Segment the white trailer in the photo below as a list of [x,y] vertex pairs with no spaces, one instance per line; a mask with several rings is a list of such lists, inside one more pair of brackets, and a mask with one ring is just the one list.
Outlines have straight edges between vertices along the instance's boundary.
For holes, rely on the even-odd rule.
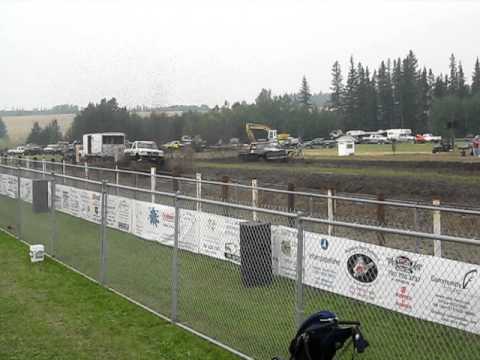
[[416,138],[412,136],[412,132],[411,129],[389,129],[387,130],[386,131],[388,140],[392,141],[403,142],[414,142]]
[[99,133],[83,134],[83,148],[82,153],[83,157],[89,157],[112,158],[117,161],[123,158],[125,147],[125,134],[118,132],[108,132],[104,133]]

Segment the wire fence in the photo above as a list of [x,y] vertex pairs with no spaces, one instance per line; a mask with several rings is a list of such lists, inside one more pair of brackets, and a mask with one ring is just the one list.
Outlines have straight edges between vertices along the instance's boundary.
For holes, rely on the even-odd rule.
[[[280,210],[217,200],[230,200],[235,190],[220,195],[203,186],[198,197],[198,182],[190,182],[191,189],[159,191],[163,184],[139,180],[134,186],[118,183],[115,178],[89,171],[88,179],[72,175],[55,174],[55,169],[18,168],[0,164],[0,226],[29,244],[43,244],[49,255],[92,279],[169,320],[245,358],[269,359],[276,355],[287,357],[288,345],[301,321],[310,313],[324,309],[333,310],[343,319],[359,320],[371,345],[364,357],[370,359],[480,359],[480,279],[478,231],[462,232],[459,223],[478,220],[469,209],[452,209],[444,212],[435,207],[402,207],[419,227],[391,226],[394,222],[402,223],[400,215],[385,213],[385,221],[354,221],[335,210],[344,199],[328,193],[318,211],[300,212],[295,209]],[[362,202],[366,215],[370,210],[377,216],[379,201]],[[448,232],[438,231],[438,220],[450,223]],[[263,201],[260,190],[255,201]]]

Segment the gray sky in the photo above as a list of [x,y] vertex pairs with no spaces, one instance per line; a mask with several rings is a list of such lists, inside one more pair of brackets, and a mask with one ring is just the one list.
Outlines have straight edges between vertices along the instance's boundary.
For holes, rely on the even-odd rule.
[[333,1],[281,0],[175,0],[171,1],[45,0],[0,0],[0,108],[21,107],[27,108],[69,103],[84,105],[88,102],[114,96],[124,105],[215,104],[225,101],[253,100],[262,87],[271,88],[274,93],[295,92],[299,87],[302,74],[306,75],[313,91],[328,91],[330,84],[330,68],[337,58],[346,70],[350,54],[367,65],[375,68],[383,58],[403,56],[412,48],[422,64],[429,66],[437,73],[448,71],[448,58],[452,51],[462,60],[469,79],[475,58],[480,55],[479,41],[480,25],[480,1],[441,1],[337,0]]

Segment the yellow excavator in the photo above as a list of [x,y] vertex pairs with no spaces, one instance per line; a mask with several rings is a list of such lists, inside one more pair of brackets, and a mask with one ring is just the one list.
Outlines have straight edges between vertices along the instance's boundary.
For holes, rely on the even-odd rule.
[[240,152],[239,157],[246,161],[255,161],[261,159],[268,161],[278,160],[285,161],[290,157],[298,157],[296,148],[290,148],[286,145],[291,138],[288,133],[284,133],[278,134],[277,130],[273,129],[267,125],[254,123],[246,123],[246,133],[250,143],[248,148]]

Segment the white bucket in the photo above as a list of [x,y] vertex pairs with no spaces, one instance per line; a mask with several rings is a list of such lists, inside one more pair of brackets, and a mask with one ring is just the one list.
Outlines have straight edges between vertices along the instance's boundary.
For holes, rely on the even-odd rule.
[[31,260],[32,263],[44,261],[45,254],[44,245],[38,244],[40,245],[31,245],[30,248],[30,252],[29,252]]

